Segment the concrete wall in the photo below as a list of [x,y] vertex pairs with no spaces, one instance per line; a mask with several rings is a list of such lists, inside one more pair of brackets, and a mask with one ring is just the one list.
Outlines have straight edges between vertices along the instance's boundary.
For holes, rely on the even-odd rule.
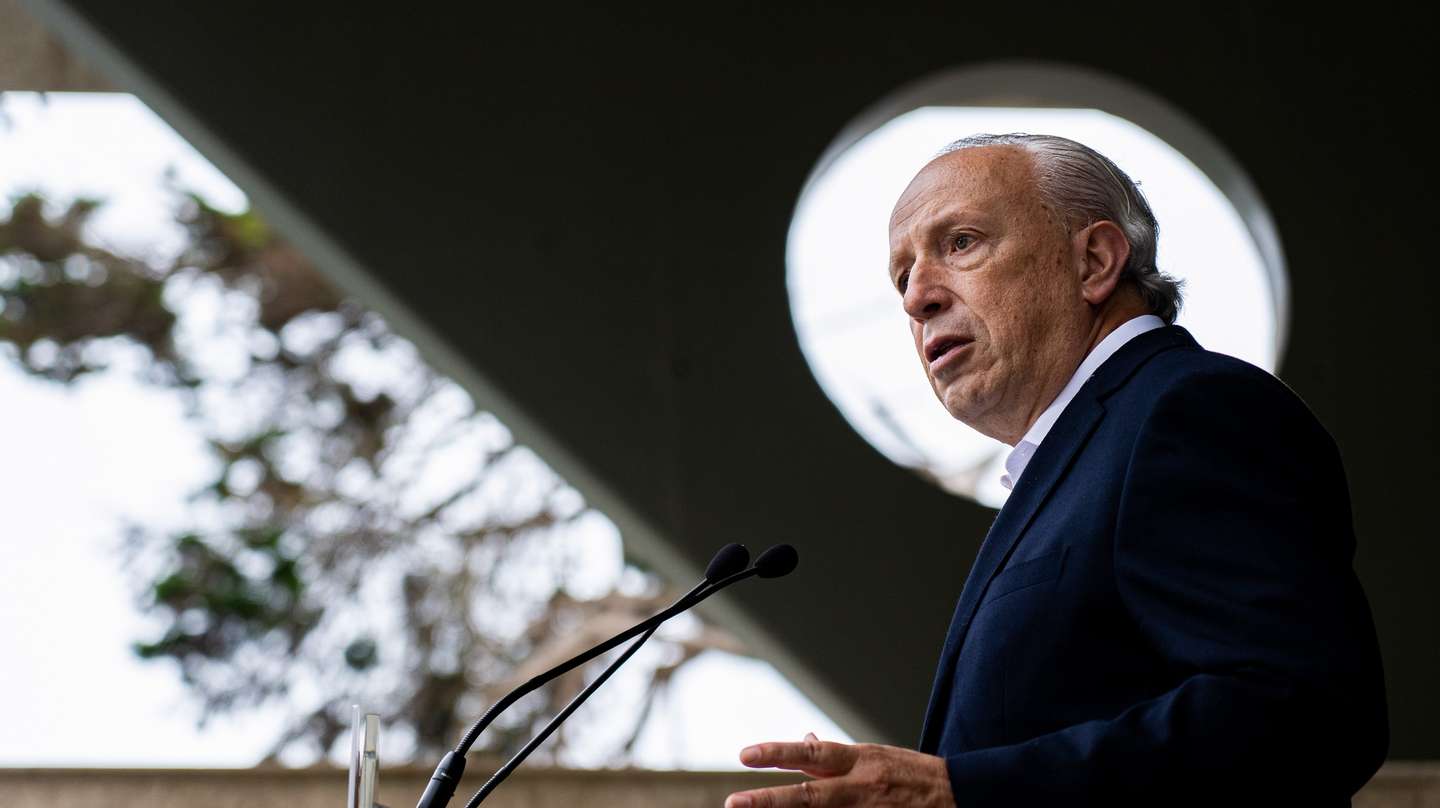
[[[225,770],[61,769],[0,769],[0,808],[253,808],[342,808],[346,795],[345,771],[327,768],[309,769],[262,768]],[[762,772],[711,773],[644,771],[589,771],[536,769],[521,769],[496,790],[485,804],[497,808],[661,808],[718,808],[728,794],[737,790],[798,781],[801,777]],[[408,808],[416,803],[432,770],[415,768],[381,769],[380,801],[390,808]],[[489,770],[472,763],[465,781],[451,806],[459,806],[484,783]]]
[[[155,770],[117,769],[0,769],[0,808],[192,808],[340,808],[345,799],[345,773],[332,768],[313,769]],[[693,772],[548,770],[540,768],[519,771],[486,802],[496,808],[661,808],[719,808],[727,794],[743,789],[798,781],[798,777],[765,772]],[[1440,808],[1440,764],[1391,762],[1353,799],[1354,808]],[[407,808],[418,799],[431,770],[410,768],[381,771],[381,800],[391,808]],[[462,793],[467,796],[484,782],[481,767],[473,767]],[[462,805],[464,797],[458,796],[452,805]]]
[[0,91],[105,91],[115,89],[72,55],[20,5],[19,0],[0,0]]

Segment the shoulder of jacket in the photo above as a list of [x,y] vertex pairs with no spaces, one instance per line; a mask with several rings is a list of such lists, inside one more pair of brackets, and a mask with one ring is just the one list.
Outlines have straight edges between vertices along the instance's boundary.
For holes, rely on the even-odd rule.
[[1158,353],[1139,370],[1121,392],[1153,399],[1176,393],[1203,395],[1248,390],[1253,394],[1278,396],[1304,405],[1303,399],[1282,380],[1267,370],[1237,357],[1196,347],[1179,347]]
[[1117,395],[1126,397],[1123,406],[1134,407],[1148,416],[1159,410],[1196,412],[1197,417],[1220,419],[1235,418],[1287,428],[1300,428],[1323,434],[1325,440],[1333,445],[1333,438],[1301,396],[1280,378],[1266,370],[1240,358],[1196,347],[1182,347],[1162,352],[1153,357]]

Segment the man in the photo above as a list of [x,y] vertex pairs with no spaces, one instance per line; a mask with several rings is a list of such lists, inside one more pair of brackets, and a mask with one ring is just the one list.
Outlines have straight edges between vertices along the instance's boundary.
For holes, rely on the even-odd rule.
[[764,743],[741,751],[745,765],[800,770],[816,778],[799,785],[735,793],[726,808],[790,806],[1271,805],[1340,806],[1377,770],[1389,745],[1379,653],[1368,606],[1351,566],[1355,542],[1346,480],[1335,443],[1299,398],[1271,374],[1232,357],[1205,351],[1176,320],[1180,285],[1156,269],[1156,222],[1140,191],[1111,161],[1078,143],[1053,136],[983,135],[959,141],[920,171],[897,203],[890,224],[890,278],[909,317],[914,344],[937,398],[956,419],[1011,446],[1003,482],[1012,489],[965,582],[941,656],[918,751],[872,744]]

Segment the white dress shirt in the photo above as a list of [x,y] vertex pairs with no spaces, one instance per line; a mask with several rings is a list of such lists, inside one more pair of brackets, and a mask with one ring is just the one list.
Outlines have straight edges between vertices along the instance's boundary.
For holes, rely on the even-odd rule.
[[1039,446],[1054,424],[1083,385],[1100,366],[1128,341],[1145,332],[1166,325],[1161,318],[1150,313],[1130,319],[1115,329],[1087,354],[1067,384],[1006,457],[1005,470],[1000,483],[1011,491]]

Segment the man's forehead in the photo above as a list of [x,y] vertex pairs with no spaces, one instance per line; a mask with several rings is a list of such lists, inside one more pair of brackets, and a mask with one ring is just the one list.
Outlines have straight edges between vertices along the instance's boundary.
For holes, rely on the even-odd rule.
[[962,149],[936,158],[922,168],[898,199],[889,222],[892,230],[909,222],[918,214],[942,204],[955,203],[991,208],[1029,190],[1031,183],[1031,156],[1020,146],[996,145]]

